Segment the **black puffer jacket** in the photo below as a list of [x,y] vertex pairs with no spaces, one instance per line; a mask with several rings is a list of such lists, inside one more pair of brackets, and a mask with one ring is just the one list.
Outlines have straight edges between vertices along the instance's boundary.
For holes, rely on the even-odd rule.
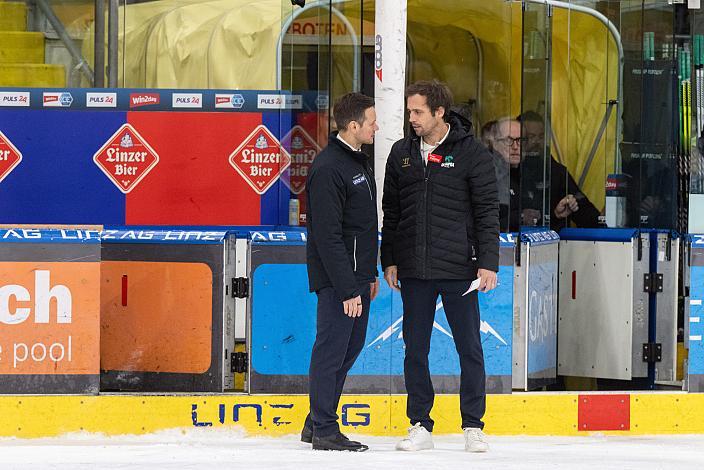
[[338,139],[335,132],[330,138],[328,146],[318,155],[312,163],[306,186],[308,206],[307,219],[307,263],[310,291],[316,291],[324,287],[333,286],[341,302],[361,294],[361,287],[367,282],[373,282],[377,276],[378,248],[378,225],[375,180],[368,162],[368,156],[361,152],[355,152]]
[[399,278],[440,279],[475,279],[478,267],[498,272],[499,252],[499,210],[496,177],[492,157],[486,148],[473,137],[470,122],[452,112],[450,118],[450,132],[445,140],[433,153],[442,157],[442,161],[438,163],[430,161],[424,166],[420,151],[420,138],[414,134],[395,143],[387,161],[382,205],[384,213],[381,250],[381,261],[384,268],[393,265],[398,266]]

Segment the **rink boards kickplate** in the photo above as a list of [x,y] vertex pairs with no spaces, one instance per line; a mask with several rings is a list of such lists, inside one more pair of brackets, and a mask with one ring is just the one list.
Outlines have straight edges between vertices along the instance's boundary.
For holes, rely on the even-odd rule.
[[[0,396],[0,436],[26,438],[51,437],[73,432],[92,432],[110,435],[151,433],[163,430],[181,428],[208,430],[222,428],[242,429],[252,435],[278,436],[299,433],[308,410],[308,395],[280,395],[253,396],[231,395],[192,395],[20,396]],[[691,434],[704,433],[704,394],[668,393],[618,394],[531,393],[487,396],[486,431],[489,435],[580,435],[595,432],[606,434]],[[408,426],[405,395],[343,395],[338,411],[342,432],[367,435],[405,435]],[[432,413],[435,423],[434,434],[461,433],[458,395],[437,395]]]

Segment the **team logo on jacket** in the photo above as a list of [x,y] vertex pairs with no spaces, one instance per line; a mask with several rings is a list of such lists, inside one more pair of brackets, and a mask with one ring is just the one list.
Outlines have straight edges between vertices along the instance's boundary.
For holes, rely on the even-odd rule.
[[455,165],[454,162],[453,156],[449,155],[444,157],[444,161],[441,163],[441,167],[446,168],[454,168]]
[[123,124],[94,156],[94,162],[118,188],[122,193],[126,194],[133,190],[142,179],[157,165],[159,158],[157,154],[140,134],[129,124]]
[[407,157],[402,159],[402,168],[410,167],[411,166],[410,161],[410,157]]
[[428,156],[428,161],[434,163],[440,163],[443,161],[443,157],[441,155],[430,153]]
[[262,195],[278,180],[281,175],[289,166],[291,162],[291,157],[272,133],[263,125],[259,125],[252,132],[229,157],[229,163],[244,179],[256,193]]
[[366,180],[365,176],[361,173],[353,177],[353,183],[354,185],[358,185],[365,182]]
[[289,152],[291,158],[291,162],[288,174],[288,178],[284,177],[283,181],[295,195],[304,192],[306,181],[312,162],[321,149],[317,143],[300,125],[296,125],[291,130],[281,141],[282,147]]

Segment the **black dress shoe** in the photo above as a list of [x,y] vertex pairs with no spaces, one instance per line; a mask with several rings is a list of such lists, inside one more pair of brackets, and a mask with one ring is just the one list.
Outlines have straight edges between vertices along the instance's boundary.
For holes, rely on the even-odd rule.
[[311,444],[313,440],[313,431],[312,427],[304,426],[301,432],[301,435],[300,440],[305,443]]
[[[301,432],[300,441],[306,443],[311,444],[313,440],[313,429],[307,426],[304,426]],[[347,436],[341,433],[340,433],[343,437],[347,439]],[[359,444],[359,442],[355,441],[350,441],[354,443]]]
[[317,450],[343,451],[362,452],[368,450],[368,446],[355,441],[351,441],[340,432],[327,436],[320,437],[318,436],[313,436],[312,441],[312,449]]

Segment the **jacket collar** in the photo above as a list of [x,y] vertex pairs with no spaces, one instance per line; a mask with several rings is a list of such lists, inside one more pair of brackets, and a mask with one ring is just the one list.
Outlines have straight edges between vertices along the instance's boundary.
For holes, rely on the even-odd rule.
[[[471,122],[467,119],[451,110],[448,117],[448,121],[450,125],[450,131],[443,143],[453,143],[474,135]],[[411,136],[413,140],[417,140],[420,144],[420,138],[411,128]]]
[[336,131],[331,133],[328,140],[329,145],[335,146],[349,156],[360,162],[366,162],[369,158],[367,154],[361,151],[356,151],[351,148],[346,144],[338,139],[338,132]]

